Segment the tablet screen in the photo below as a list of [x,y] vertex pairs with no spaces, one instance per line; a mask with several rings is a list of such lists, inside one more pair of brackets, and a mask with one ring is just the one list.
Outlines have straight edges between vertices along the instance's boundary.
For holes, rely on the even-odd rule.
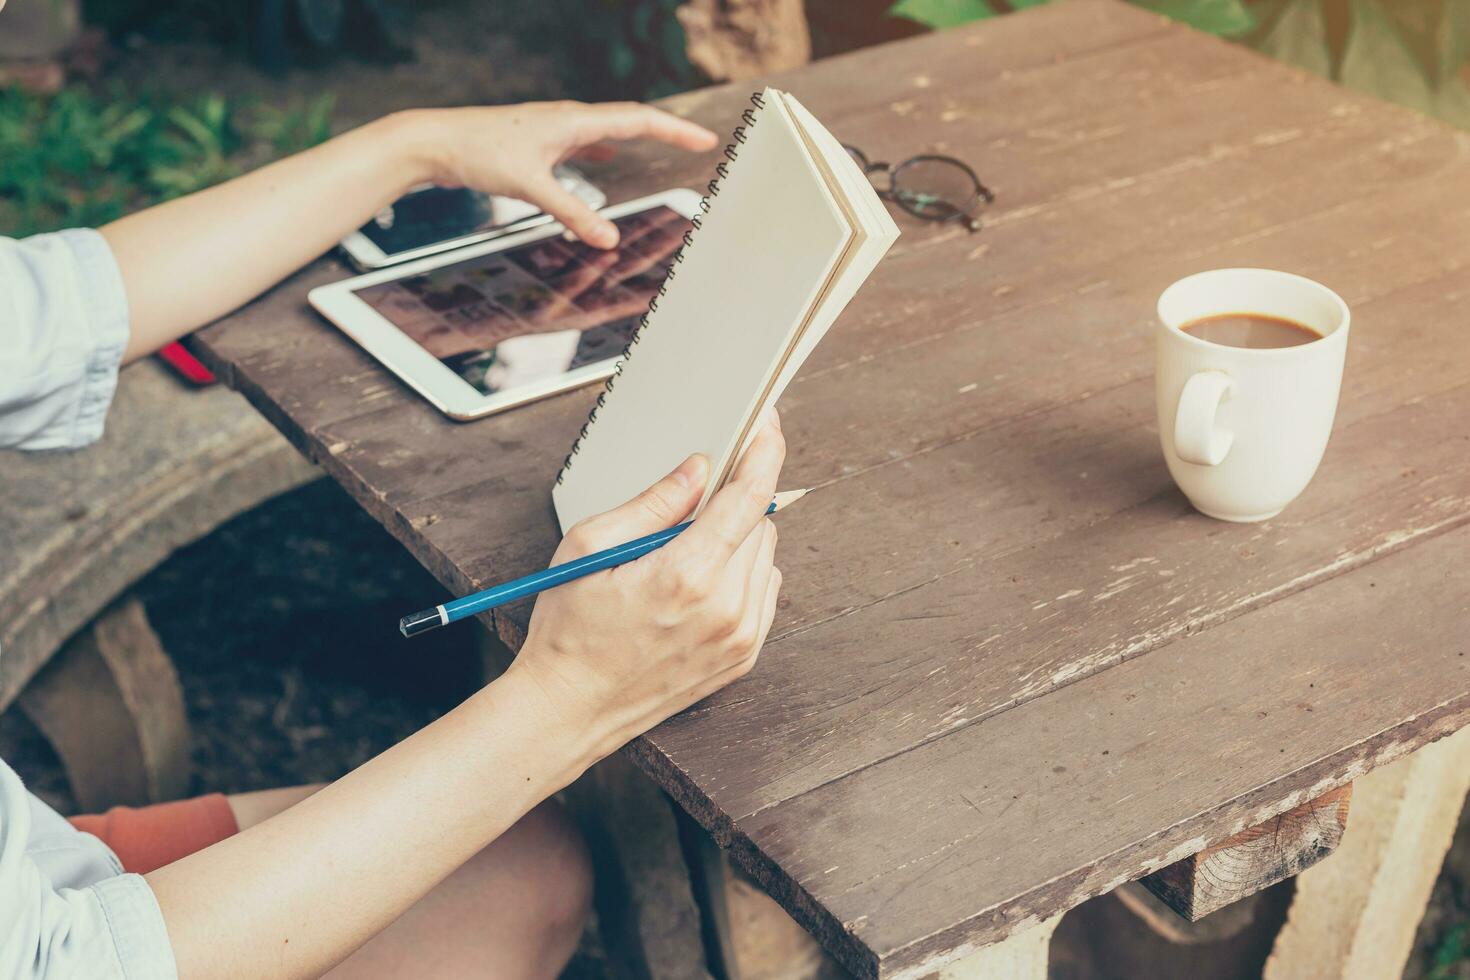
[[357,296],[484,395],[498,394],[619,355],[666,276],[690,222],[669,207],[659,206],[614,219],[622,234],[618,248],[605,251],[556,236],[438,268],[425,273],[355,290]]

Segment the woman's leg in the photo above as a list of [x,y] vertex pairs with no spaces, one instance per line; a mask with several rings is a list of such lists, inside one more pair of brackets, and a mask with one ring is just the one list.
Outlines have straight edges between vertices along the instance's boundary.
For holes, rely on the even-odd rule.
[[[405,976],[432,977],[555,978],[576,949],[591,901],[591,868],[586,848],[572,821],[554,801],[542,804],[459,869],[394,922],[328,974],[329,980],[362,980]],[[241,829],[271,817],[321,788],[311,785],[232,796],[228,800]]]

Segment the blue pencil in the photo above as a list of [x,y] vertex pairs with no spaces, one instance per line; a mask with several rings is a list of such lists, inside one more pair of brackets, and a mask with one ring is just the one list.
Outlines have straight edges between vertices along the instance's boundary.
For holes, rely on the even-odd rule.
[[[514,601],[567,583],[590,574],[633,561],[661,547],[687,529],[694,522],[690,521],[520,578],[404,617],[400,621],[400,630],[405,637],[411,637]],[[778,511],[806,495],[807,490],[779,492],[768,509],[768,514]]]

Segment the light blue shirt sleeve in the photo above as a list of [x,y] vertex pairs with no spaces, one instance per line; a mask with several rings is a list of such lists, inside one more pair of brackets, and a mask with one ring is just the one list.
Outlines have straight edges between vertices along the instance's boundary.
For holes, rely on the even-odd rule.
[[[0,238],[0,446],[28,449],[76,448],[100,438],[128,337],[128,310],[120,271],[106,241],[97,231],[78,229],[17,240]],[[16,773],[0,761],[0,980],[176,980],[176,965],[158,902],[143,877],[123,872],[114,855],[95,838],[78,831],[26,791]]]
[[148,883],[137,874],[123,874],[114,857],[97,839],[76,830],[27,793],[14,771],[0,761],[0,980],[177,980],[177,969],[161,911]]
[[128,309],[121,273],[105,237],[93,229],[75,229],[17,240],[0,238],[0,446],[34,450],[76,448],[96,441],[101,435],[129,334]]

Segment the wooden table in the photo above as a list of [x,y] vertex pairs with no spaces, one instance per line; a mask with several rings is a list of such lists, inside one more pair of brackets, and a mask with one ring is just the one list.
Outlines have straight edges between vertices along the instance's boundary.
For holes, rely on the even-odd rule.
[[[925,976],[1010,934],[1287,811],[1470,721],[1470,358],[1470,137],[1110,0],[1079,0],[831,59],[771,81],[794,91],[840,137],[885,160],[933,150],[967,159],[1000,195],[979,235],[900,218],[904,236],[784,397],[788,485],[821,487],[782,523],[780,615],[755,673],[631,745],[631,755],[844,964],[861,976]],[[475,424],[448,423],[304,306],[306,288],[344,275],[325,260],[198,338],[209,361],[457,593],[542,567],[558,537],[547,491],[595,393],[587,389]],[[1173,279],[1204,268],[1245,265],[1284,268],[1327,282],[1352,304],[1355,323],[1336,430],[1315,482],[1278,520],[1231,526],[1193,513],[1164,470],[1154,418],[1151,327],[1155,297]],[[642,148],[600,177],[614,201],[674,185],[701,186],[713,163]],[[728,132],[753,83],[671,98],[669,107]],[[530,610],[526,604],[494,617],[499,635],[517,645]],[[405,596],[405,611],[434,598]]]

